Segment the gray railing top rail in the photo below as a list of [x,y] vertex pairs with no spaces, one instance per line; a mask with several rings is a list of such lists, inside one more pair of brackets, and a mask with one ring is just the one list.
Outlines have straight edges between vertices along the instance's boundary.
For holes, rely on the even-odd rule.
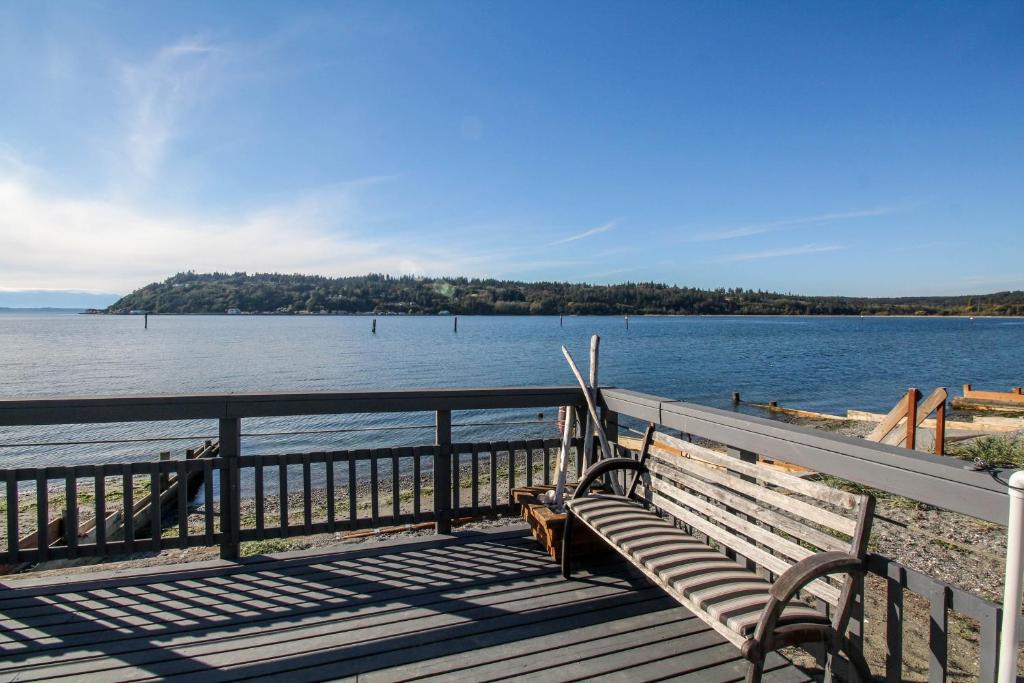
[[743,450],[753,452],[977,518],[1002,524],[1007,523],[1008,501],[1006,483],[1011,470],[973,471],[964,469],[962,461],[909,451],[905,449],[767,419],[617,388],[605,388],[600,391],[600,400],[605,407],[618,413],[699,436]]
[[19,398],[0,399],[0,426],[135,422],[193,419],[213,419],[328,414],[548,407],[581,403],[583,399],[580,388],[569,386],[544,386],[538,387],[437,388],[372,391],[360,390],[335,392],[163,395],[96,397]]

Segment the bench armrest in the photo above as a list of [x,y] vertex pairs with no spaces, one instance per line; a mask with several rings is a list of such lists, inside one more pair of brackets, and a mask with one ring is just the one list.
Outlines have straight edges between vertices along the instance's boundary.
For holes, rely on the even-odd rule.
[[778,620],[785,608],[797,593],[814,580],[834,574],[847,574],[851,576],[862,576],[866,569],[864,559],[840,551],[819,552],[798,562],[783,573],[773,584],[770,590],[770,598],[765,606],[753,636],[751,645],[763,650],[776,649],[771,641]]
[[573,495],[573,499],[580,498],[586,495],[591,485],[599,478],[608,472],[618,469],[630,470],[638,472],[647,472],[647,467],[643,463],[633,459],[620,457],[601,460],[587,469],[578,483]]

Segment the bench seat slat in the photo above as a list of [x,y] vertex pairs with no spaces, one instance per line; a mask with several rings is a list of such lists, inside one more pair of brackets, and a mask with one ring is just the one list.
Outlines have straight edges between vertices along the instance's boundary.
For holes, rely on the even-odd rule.
[[673,467],[681,471],[708,481],[715,482],[735,491],[749,496],[762,502],[790,512],[810,521],[823,525],[852,537],[856,530],[856,521],[818,507],[758,484],[746,481],[688,458],[681,458],[656,447],[652,447],[651,452],[655,460]]
[[[742,567],[684,531],[673,526],[656,514],[618,496],[592,495],[569,502],[570,507],[578,519],[611,542],[614,548],[635,563],[647,576],[694,612],[704,614],[711,625],[733,642],[740,645],[750,635],[769,599],[770,584],[755,573]],[[824,618],[817,610],[794,601],[785,611],[783,621],[823,623]],[[659,543],[644,543],[643,538],[658,538]],[[633,535],[635,540],[619,540]]]
[[796,493],[808,496],[825,503],[850,511],[856,510],[859,500],[857,495],[783,472],[752,462],[745,462],[734,457],[659,432],[654,435],[655,446],[662,444],[687,454],[692,459],[697,459],[762,480]]

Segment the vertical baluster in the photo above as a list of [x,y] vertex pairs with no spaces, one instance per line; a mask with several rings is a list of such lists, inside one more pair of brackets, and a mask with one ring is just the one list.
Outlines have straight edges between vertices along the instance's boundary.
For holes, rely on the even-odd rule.
[[451,456],[451,410],[437,410],[435,416],[435,446],[433,452],[433,472],[434,476],[433,497],[433,507],[435,518],[435,531],[439,534],[449,534],[451,530],[451,505],[452,483]]
[[204,502],[205,542],[208,547],[214,545],[214,509],[213,462],[209,459],[203,459],[202,463],[203,467]]
[[378,473],[379,457],[382,451],[379,449],[374,449],[370,454],[370,483],[371,505],[371,524],[375,529],[379,524],[379,478]]
[[184,549],[188,547],[188,538],[189,534],[188,525],[188,484],[189,474],[188,470],[189,460],[181,460],[176,462],[177,498],[178,534],[179,539],[178,547]]
[[392,477],[392,509],[394,520],[394,524],[399,524],[401,515],[400,477],[399,458],[397,449],[391,448]]
[[993,606],[980,620],[979,667],[980,681],[995,681],[997,672],[999,649],[999,636],[1001,623],[1003,616],[1001,606]]
[[948,609],[949,591],[947,587],[936,585],[929,596],[930,608],[929,631],[929,683],[942,683],[946,680],[948,655]]
[[254,486],[255,508],[255,522],[256,536],[257,540],[265,538],[265,505],[264,456],[255,456],[254,463]]
[[478,515],[479,501],[479,448],[477,444],[471,445],[471,513],[474,517]]
[[334,532],[336,527],[335,490],[335,473],[334,468],[335,452],[327,452],[325,459],[325,477],[328,532]]
[[350,452],[348,454],[348,480],[347,484],[348,490],[349,512],[349,529],[354,531],[357,527],[357,466],[356,455],[362,451]]
[[903,600],[904,570],[890,563],[888,571],[886,597],[887,607],[886,630],[886,681],[898,683],[902,680],[903,642]]
[[44,561],[49,557],[48,549],[50,541],[49,537],[48,490],[48,481],[45,468],[39,468],[36,481],[37,529],[37,539],[38,561]]
[[421,447],[413,447],[413,521],[418,524],[421,520],[421,466],[421,462],[423,455]]
[[150,463],[150,486],[151,490],[150,503],[150,517],[151,547],[153,551],[159,552],[161,545],[161,531],[162,527],[161,510],[161,486],[160,463],[158,461]]
[[508,499],[511,499],[511,492],[516,486],[516,458],[514,450],[508,450],[508,468],[509,472],[508,477],[508,489],[507,493]]
[[288,491],[288,473],[287,456],[283,455],[278,455],[279,485],[279,525],[281,533],[281,537],[287,537],[289,530]]
[[543,465],[544,469],[543,478],[544,485],[550,485],[551,481],[551,464],[550,451],[542,441],[540,446],[543,452]]
[[459,444],[453,444],[451,458],[452,487],[451,496],[451,503],[453,515],[459,511],[461,507],[461,455],[459,451]]
[[106,479],[110,466],[104,465],[96,468],[94,483],[95,497],[95,514],[96,526],[95,530],[96,548],[96,554],[103,557],[106,553],[107,531],[106,516]]
[[[534,478],[534,469],[533,450],[524,442],[522,442],[522,448],[525,452],[526,464],[526,486],[533,486]],[[519,444],[513,444],[513,447],[519,447]]]
[[492,446],[489,455],[490,496],[491,502],[491,510],[492,514],[497,514],[498,496],[498,492],[497,481],[498,477],[497,466],[497,449]]
[[238,459],[241,454],[241,420],[237,418],[220,418],[219,423],[219,443],[221,464],[221,492],[220,508],[222,536],[220,550],[221,559],[237,559],[239,555],[240,513],[240,475]]
[[19,493],[16,469],[9,469],[5,471],[6,481],[7,527],[8,553],[7,561],[13,564],[18,562],[19,528]]
[[71,559],[78,557],[78,520],[79,516],[78,509],[77,477],[75,475],[74,468],[68,468],[65,480],[66,503],[65,526],[64,532],[67,549],[67,557]]
[[311,462],[309,453],[303,453],[302,458],[303,484],[303,509],[304,533],[307,535],[311,534],[312,518],[311,488]]
[[126,463],[122,467],[123,520],[122,518],[124,534],[124,548],[126,553],[132,553],[134,550],[134,537],[135,533],[134,522],[134,479],[132,471],[131,464]]

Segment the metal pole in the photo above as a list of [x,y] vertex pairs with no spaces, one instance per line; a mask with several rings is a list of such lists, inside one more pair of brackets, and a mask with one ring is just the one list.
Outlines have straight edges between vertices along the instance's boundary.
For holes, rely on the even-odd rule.
[[1015,683],[1017,670],[1018,631],[1017,627],[1022,605],[1022,583],[1024,583],[1024,566],[1024,469],[1013,473],[1009,479],[1009,514],[1007,538],[1006,569],[1004,586],[1003,615],[999,654],[998,683]]

